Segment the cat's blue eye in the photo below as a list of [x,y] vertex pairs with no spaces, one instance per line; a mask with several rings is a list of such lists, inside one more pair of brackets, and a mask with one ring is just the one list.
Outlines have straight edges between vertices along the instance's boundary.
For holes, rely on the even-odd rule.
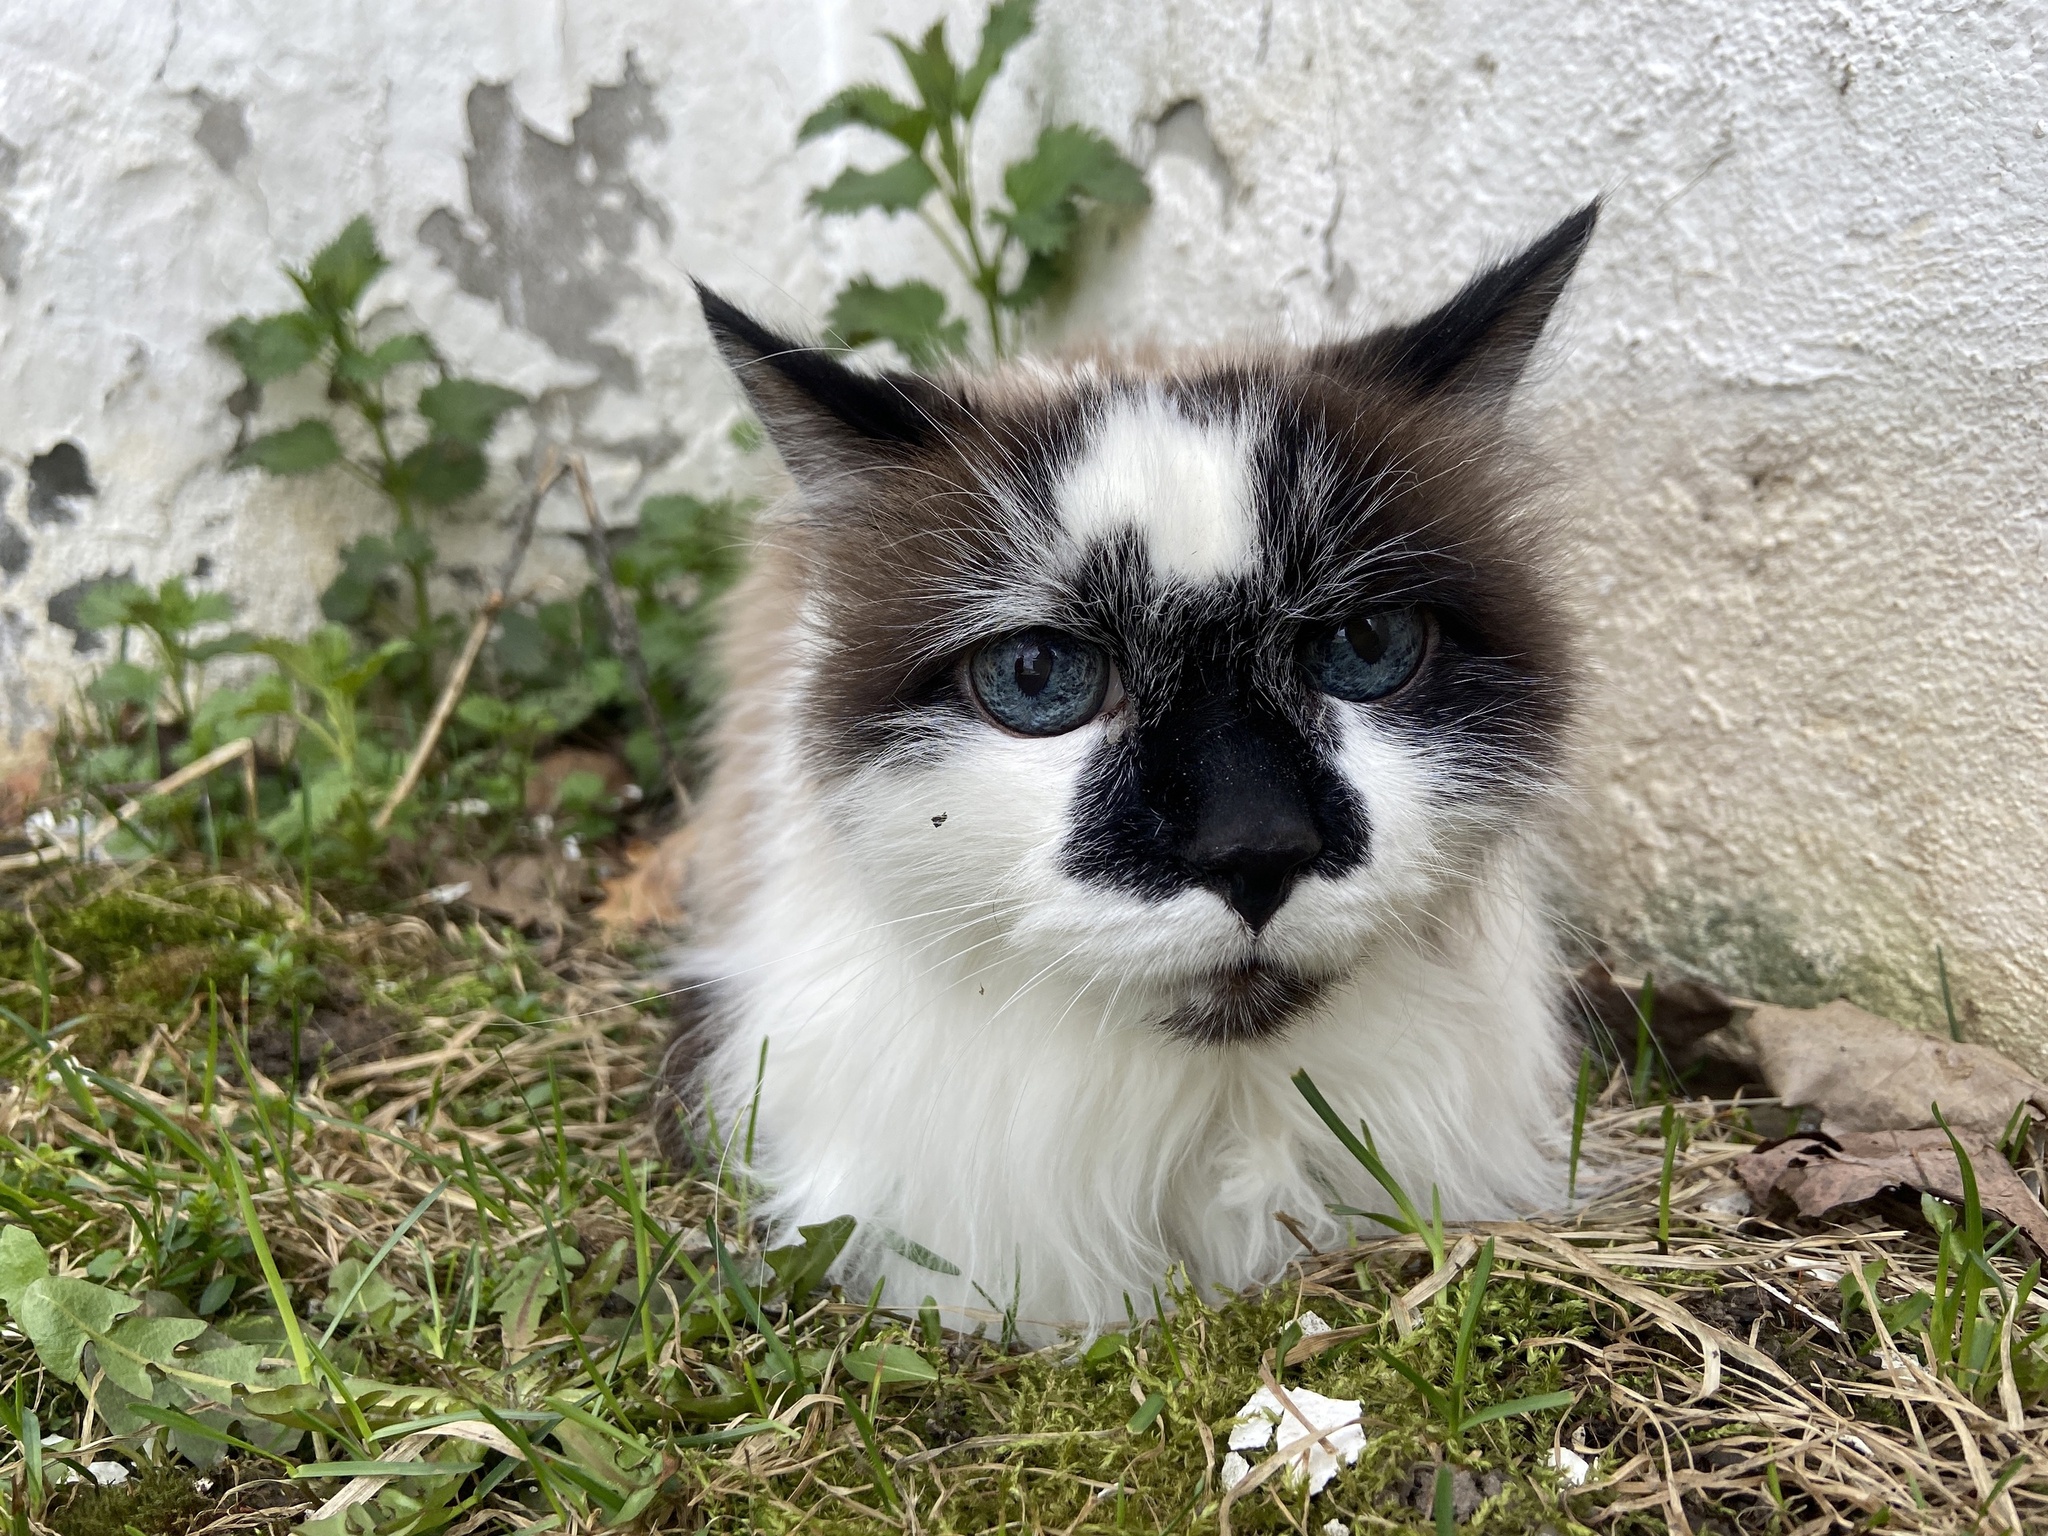
[[1051,736],[1071,731],[1093,719],[1101,708],[1109,688],[1111,670],[1108,657],[1098,646],[1057,630],[1036,628],[990,641],[973,654],[967,669],[971,685],[984,710],[999,724],[1022,735]]
[[1347,701],[1364,702],[1382,698],[1397,690],[1417,673],[1429,649],[1429,620],[1424,610],[1409,605],[1363,610],[1310,637],[1306,658],[1312,678],[1324,692]]

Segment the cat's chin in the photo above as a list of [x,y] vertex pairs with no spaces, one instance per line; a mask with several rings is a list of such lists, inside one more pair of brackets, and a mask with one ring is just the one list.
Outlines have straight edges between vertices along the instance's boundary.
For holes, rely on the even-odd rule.
[[1183,1001],[1159,1025],[1175,1037],[1196,1045],[1221,1046],[1257,1043],[1277,1038],[1319,999],[1328,983],[1255,957],[1233,968],[1216,971],[1189,984]]

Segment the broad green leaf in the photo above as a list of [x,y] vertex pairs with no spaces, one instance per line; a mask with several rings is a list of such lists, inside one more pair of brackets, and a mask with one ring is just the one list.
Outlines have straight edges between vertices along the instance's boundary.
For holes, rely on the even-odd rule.
[[1576,1395],[1568,1391],[1558,1391],[1511,1400],[1490,1406],[1466,1417],[1459,1429],[1466,1430],[1495,1420],[1567,1407],[1576,1400]]
[[1070,125],[1044,129],[1031,156],[1006,168],[1003,186],[1012,206],[991,215],[1032,253],[1055,256],[1071,243],[1080,218],[1079,199],[1125,208],[1145,207],[1151,196],[1141,174],[1106,137],[1089,129]]
[[526,1354],[537,1334],[548,1301],[559,1289],[555,1267],[545,1255],[529,1255],[514,1262],[498,1285],[491,1310],[500,1317],[505,1353],[508,1363]]
[[79,1357],[87,1341],[107,1335],[117,1319],[139,1308],[140,1302],[92,1282],[46,1275],[30,1284],[10,1308],[18,1325],[31,1341],[45,1366],[62,1380],[80,1385]]
[[999,70],[1007,54],[1031,32],[1034,23],[1035,0],[1002,0],[992,7],[983,27],[976,59],[962,78],[959,87],[959,113],[970,119],[975,113],[984,89]]
[[998,294],[998,303],[1013,311],[1022,312],[1044,301],[1067,275],[1067,264],[1063,257],[1031,253],[1021,274],[1012,286]]
[[86,697],[94,703],[115,708],[126,705],[147,706],[156,702],[161,686],[161,677],[155,672],[131,662],[117,661],[108,665],[85,689]]
[[188,650],[192,660],[204,662],[226,655],[250,654],[254,649],[259,637],[247,631],[233,631],[228,634],[191,645]]
[[842,1252],[855,1229],[855,1217],[842,1216],[825,1223],[803,1226],[798,1229],[803,1243],[769,1250],[764,1257],[776,1275],[791,1307],[800,1310],[810,1292],[822,1283],[832,1264]]
[[355,383],[374,383],[400,365],[433,362],[436,356],[431,340],[421,333],[406,333],[388,339],[366,353],[352,352],[338,359],[335,369],[336,374]]
[[885,288],[864,277],[849,284],[840,293],[829,318],[830,329],[850,347],[881,340],[895,344],[914,368],[932,368],[967,351],[967,329],[964,320],[948,317],[946,296],[931,284],[916,280]]
[[339,317],[351,312],[367,286],[388,264],[377,246],[373,228],[367,216],[358,216],[325,248],[315,256],[300,285],[309,304],[324,315]]
[[386,481],[394,493],[412,497],[429,505],[446,505],[463,499],[482,487],[488,471],[487,461],[478,449],[452,437],[436,437],[407,454]]
[[11,1225],[0,1229],[0,1302],[4,1302],[11,1312],[18,1307],[21,1295],[35,1282],[48,1276],[50,1271],[46,1253],[32,1232],[24,1227]]
[[294,791],[283,809],[264,820],[261,825],[265,838],[279,847],[299,851],[308,822],[315,833],[323,831],[334,822],[356,786],[350,774],[338,764],[330,764],[312,775],[306,788]]
[[314,472],[335,462],[341,457],[341,449],[330,425],[324,420],[309,417],[289,428],[254,439],[232,458],[229,467],[237,469],[255,467],[277,475],[296,475]]
[[109,1332],[95,1336],[96,1356],[108,1378],[139,1398],[149,1398],[153,1391],[148,1366],[162,1367],[174,1360],[177,1348],[207,1330],[204,1320],[167,1317],[129,1317]]
[[488,441],[501,414],[526,404],[525,397],[510,389],[476,380],[456,378],[443,380],[420,392],[418,410],[432,425],[436,436],[479,448]]
[[213,332],[207,340],[237,362],[250,382],[259,386],[297,371],[318,356],[324,336],[316,318],[302,310],[272,315],[259,320],[240,316]]
[[845,170],[828,186],[813,190],[807,197],[809,204],[827,215],[847,215],[873,208],[893,213],[914,210],[937,186],[936,178],[922,160],[912,154],[879,171],[869,172],[851,168]]
[[360,538],[341,548],[342,567],[320,598],[321,613],[329,620],[340,623],[357,623],[370,613],[379,583],[395,562],[390,544],[385,539],[372,535]]
[[961,1275],[959,1267],[920,1244],[884,1227],[878,1235],[884,1245],[917,1266],[932,1272],[952,1276]]
[[1166,1406],[1167,1399],[1163,1393],[1155,1391],[1148,1395],[1135,1414],[1127,1421],[1126,1430],[1132,1434],[1140,1434],[1150,1427]]
[[899,1344],[871,1344],[850,1352],[843,1357],[843,1364],[848,1375],[861,1382],[872,1383],[879,1379],[882,1385],[910,1382],[928,1383],[938,1380],[938,1371],[922,1354],[907,1346]]
[[176,1361],[166,1372],[182,1385],[195,1391],[203,1390],[216,1401],[225,1403],[234,1388],[258,1386],[266,1381],[266,1375],[277,1376],[279,1372],[265,1373],[266,1350],[257,1345],[229,1345],[197,1352]]
[[137,613],[146,608],[152,598],[147,588],[130,580],[116,578],[97,582],[82,595],[76,613],[78,620],[83,628],[96,630],[137,624]]
[[936,120],[948,120],[956,109],[959,85],[956,69],[946,45],[944,20],[933,23],[917,46],[894,34],[884,34],[897,51],[911,77],[926,110]]
[[846,88],[806,119],[798,131],[799,144],[847,126],[864,126],[890,135],[915,153],[929,133],[930,117],[924,110],[902,101],[877,84],[857,84]]

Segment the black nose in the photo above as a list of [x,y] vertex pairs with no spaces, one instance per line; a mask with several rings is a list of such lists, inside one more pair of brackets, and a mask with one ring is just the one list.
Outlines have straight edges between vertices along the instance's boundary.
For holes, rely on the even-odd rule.
[[1324,845],[1310,811],[1298,764],[1283,743],[1238,721],[1190,747],[1191,815],[1181,855],[1206,885],[1217,891],[1255,932],[1261,931],[1284,903],[1301,869],[1320,854]]
[[1185,856],[1255,933],[1261,931],[1284,903],[1300,870],[1321,852],[1323,844],[1304,808],[1283,792],[1212,805],[1213,813],[1202,818]]

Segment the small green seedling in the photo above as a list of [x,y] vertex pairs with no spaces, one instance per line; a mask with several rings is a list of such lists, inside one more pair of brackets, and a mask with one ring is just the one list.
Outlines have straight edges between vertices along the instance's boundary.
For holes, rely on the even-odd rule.
[[1320,1092],[1305,1068],[1293,1074],[1292,1081],[1323,1122],[1396,1204],[1398,1216],[1344,1206],[1331,1206],[1335,1214],[1374,1220],[1394,1230],[1422,1238],[1435,1270],[1443,1269],[1448,1255],[1438,1190],[1432,1185],[1430,1218],[1425,1221],[1412,1198],[1379,1157],[1368,1125],[1361,1118],[1358,1134],[1354,1135]]
[[[963,69],[951,56],[943,20],[934,23],[918,42],[885,33],[911,80],[915,100],[904,100],[877,83],[849,86],[806,119],[798,133],[799,144],[847,128],[863,128],[894,142],[900,156],[878,171],[850,168],[808,196],[811,207],[830,217],[874,211],[918,216],[981,305],[990,353],[999,359],[1013,353],[1020,317],[1045,301],[1068,276],[1087,212],[1092,208],[1134,210],[1147,206],[1151,197],[1141,174],[1104,135],[1074,124],[1044,127],[1030,156],[1006,166],[1001,179],[1006,203],[985,208],[975,187],[974,134],[989,84],[1035,23],[1035,0],[1000,0],[987,15],[972,62]],[[862,276],[840,291],[829,324],[847,345],[891,341],[916,368],[968,354],[968,321],[949,314],[946,296],[932,284],[918,279],[886,287]]]
[[1567,1197],[1569,1201],[1576,1198],[1576,1186],[1583,1144],[1584,1131],[1595,1079],[1595,1067],[1592,1052],[1582,1051],[1579,1067],[1571,1129]]
[[1637,1026],[1635,1063],[1631,1079],[1631,1095],[1634,1103],[1641,1104],[1646,1101],[1654,1076],[1656,1044],[1652,1026],[1655,1004],[1655,983],[1653,974],[1646,973],[1635,1003],[1635,1013]]
[[1466,1284],[1465,1301],[1458,1322],[1449,1388],[1439,1388],[1399,1356],[1384,1348],[1375,1351],[1383,1361],[1416,1388],[1443,1427],[1451,1445],[1456,1448],[1467,1433],[1481,1425],[1503,1419],[1562,1408],[1574,1401],[1574,1393],[1559,1391],[1517,1398],[1467,1413],[1466,1398],[1480,1316],[1494,1261],[1495,1239],[1489,1238],[1479,1251]]
[[1667,1100],[1661,1109],[1660,1130],[1663,1147],[1658,1200],[1657,1241],[1660,1254],[1669,1252],[1669,1244],[1672,1188],[1676,1155],[1686,1135],[1685,1123],[1677,1113],[1675,1105]]

